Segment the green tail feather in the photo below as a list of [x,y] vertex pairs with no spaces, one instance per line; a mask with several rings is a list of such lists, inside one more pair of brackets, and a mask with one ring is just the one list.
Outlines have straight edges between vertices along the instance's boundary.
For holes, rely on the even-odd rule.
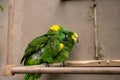
[[36,80],[41,77],[42,74],[25,74],[23,80]]

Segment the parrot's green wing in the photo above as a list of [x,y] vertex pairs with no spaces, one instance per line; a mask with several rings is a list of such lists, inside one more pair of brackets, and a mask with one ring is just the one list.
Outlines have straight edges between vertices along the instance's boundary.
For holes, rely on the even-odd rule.
[[[40,52],[42,51],[41,47],[42,48],[48,43],[50,44],[46,46],[49,46],[47,47],[54,45],[54,44],[59,45],[57,44],[58,42],[58,41],[62,43],[62,41],[63,41],[65,37],[65,32],[66,34],[67,30],[59,25],[53,25],[53,27],[52,25],[50,29],[47,33],[47,34],[41,36],[36,38],[30,43],[29,44],[25,51],[25,53],[21,60],[21,64],[23,61],[26,62],[26,59],[30,59],[28,60],[32,63],[30,64],[34,63],[34,60],[31,60],[31,55],[33,56],[37,56],[36,55],[35,53]],[[44,48],[45,50],[44,49],[44,54],[42,55],[46,55],[46,53],[51,52],[46,48],[48,47]],[[51,56],[55,55],[57,54],[48,54]],[[52,40],[52,39],[54,35],[54,39],[55,39],[57,40]],[[56,46],[55,50],[57,48]],[[54,52],[54,47],[53,50]],[[25,63],[24,65],[26,65]]]
[[33,54],[26,57],[26,59],[24,63],[24,65],[35,65],[43,63],[52,63],[53,61],[53,57],[57,55],[60,50],[60,44],[61,44],[58,39],[54,36],[49,36],[47,42],[47,44],[46,44],[42,47],[39,48],[37,52],[33,52]]
[[42,53],[40,57],[41,62],[44,63],[52,63],[53,61],[53,57],[57,55],[60,50],[60,46],[61,42],[60,44],[59,39],[58,40],[56,36],[52,37],[54,36],[50,37],[49,36],[48,44],[44,47],[41,49]]
[[48,38],[48,36],[47,35],[43,35],[39,37],[38,37],[31,41],[33,42],[29,43],[28,47],[26,48],[25,53],[21,60],[21,64],[25,59],[26,61],[26,57],[27,58],[34,53],[37,53],[35,52],[39,51],[39,49],[43,47],[47,44]]
[[[57,54],[61,49],[60,43],[61,44],[59,41],[59,38],[58,40],[56,36],[49,36],[48,39],[46,46],[45,44],[43,48],[42,46],[38,51],[33,53],[33,54],[28,56],[27,58],[26,56],[26,59],[24,63],[24,65],[27,65],[25,66],[30,65],[37,65],[43,63],[47,63],[48,64],[53,62],[53,57],[57,55]],[[42,74],[25,74],[24,79],[25,80],[35,80],[39,78]]]
[[[27,65],[25,66],[30,65],[35,65],[40,64],[40,56],[41,54],[40,49],[46,45],[48,41],[48,37],[46,33],[45,35],[43,35],[34,39],[34,40],[31,41],[33,42],[29,43],[29,44],[25,51],[25,53],[21,60],[21,64],[24,60],[24,65]],[[23,80],[35,80],[41,76],[43,74],[26,74],[25,73],[24,78]]]
[[[57,39],[58,36],[54,35],[45,36],[47,35],[43,36],[42,36],[35,39],[29,44],[25,52],[25,54],[22,59],[24,59],[21,61],[24,61],[24,65],[28,66],[29,65],[38,65],[42,63],[51,63],[53,62],[53,58],[60,50],[60,46],[61,42],[60,44],[58,37]],[[42,74],[25,74],[24,79],[25,80],[35,80],[39,78]],[[31,51],[28,50],[31,49]]]

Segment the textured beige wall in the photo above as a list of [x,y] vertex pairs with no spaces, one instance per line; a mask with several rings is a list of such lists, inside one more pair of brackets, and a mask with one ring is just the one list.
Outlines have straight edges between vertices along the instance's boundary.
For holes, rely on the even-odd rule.
[[[19,63],[25,49],[28,43],[34,38],[45,33],[51,25],[56,24],[56,23],[61,25],[64,26],[70,30],[75,31],[79,36],[79,42],[73,49],[68,60],[89,60],[94,59],[94,52],[95,54],[94,47],[94,31],[92,11],[91,7],[92,5],[92,1],[90,0],[77,0],[65,1],[61,2],[60,0],[15,0],[15,4],[14,25],[14,34],[13,63],[16,65],[20,65]],[[99,41],[103,51],[102,50],[104,56],[103,59],[120,59],[120,35],[119,37],[120,31],[120,26],[119,28],[120,22],[120,1],[108,0],[96,0],[98,6],[97,9],[98,16],[99,36]],[[40,80],[91,80],[119,80],[120,76],[118,75],[91,75],[71,74],[44,74]],[[6,45],[7,37],[7,18],[8,18],[7,14],[8,10],[7,6],[7,1],[5,0],[0,0],[0,3],[2,3],[4,7],[4,11],[0,13],[0,70],[1,72],[1,68],[5,63],[6,53],[7,43]],[[18,74],[14,76],[6,77],[0,76],[0,80],[22,80],[23,76],[23,75],[19,74],[18,76]]]

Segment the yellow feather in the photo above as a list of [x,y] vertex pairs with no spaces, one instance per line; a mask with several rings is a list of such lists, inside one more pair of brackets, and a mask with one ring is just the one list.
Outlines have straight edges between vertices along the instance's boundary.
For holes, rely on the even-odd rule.
[[74,34],[77,38],[78,37],[77,33],[74,32]]
[[73,34],[71,38],[76,42],[77,42],[77,38],[78,36],[75,32],[74,35]]
[[58,25],[53,25],[50,29],[54,31],[58,31],[60,28],[60,26]]
[[60,46],[59,51],[60,51],[64,48],[64,44],[62,43],[60,43]]

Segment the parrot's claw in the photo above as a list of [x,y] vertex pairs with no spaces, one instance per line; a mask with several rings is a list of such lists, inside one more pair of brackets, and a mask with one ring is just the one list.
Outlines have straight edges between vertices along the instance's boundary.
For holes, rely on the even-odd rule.
[[60,62],[60,66],[62,67],[66,66],[64,64],[64,62]]
[[50,65],[46,63],[46,67],[50,67]]
[[50,65],[48,64],[46,64],[46,67],[50,67]]
[[44,67],[49,67],[49,64],[47,63],[41,63],[46,66]]

